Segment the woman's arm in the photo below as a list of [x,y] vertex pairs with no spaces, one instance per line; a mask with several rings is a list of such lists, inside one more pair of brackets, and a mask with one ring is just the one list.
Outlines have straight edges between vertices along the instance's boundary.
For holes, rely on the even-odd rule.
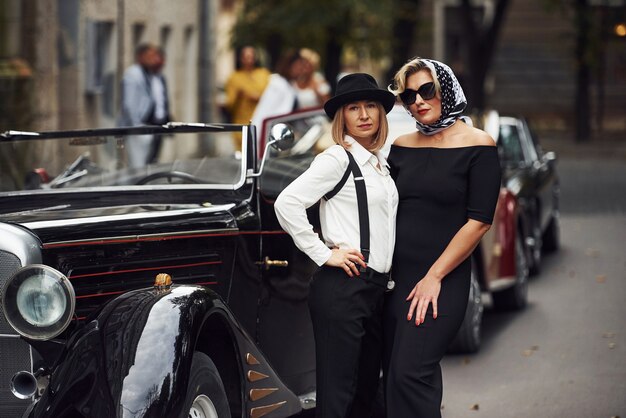
[[349,276],[358,275],[358,264],[366,268],[363,255],[357,249],[329,249],[314,231],[307,217],[306,210],[317,202],[327,193],[334,188],[343,175],[347,166],[347,161],[342,164],[336,156],[326,152],[318,156],[307,170],[283,190],[275,201],[274,208],[280,225],[292,238],[296,246],[320,266],[325,264],[331,266],[343,268]]
[[407,316],[407,320],[411,320],[415,312],[415,324],[419,325],[424,322],[428,306],[431,302],[433,306],[433,318],[437,318],[437,302],[441,287],[441,281],[473,252],[482,237],[489,229],[491,225],[471,219],[469,219],[465,225],[456,233],[444,251],[431,267],[427,273],[415,286],[406,299],[407,301],[412,300]]
[[407,301],[412,300],[406,320],[412,320],[414,312],[416,325],[423,323],[429,303],[433,303],[433,318],[437,318],[437,302],[441,286],[441,281],[464,260],[469,257],[485,233],[489,230],[494,214],[500,187],[501,172],[497,152],[494,141],[487,135],[483,133],[473,137],[473,144],[482,146],[472,160],[469,167],[468,178],[467,221],[456,233],[443,252],[430,268],[425,277],[418,282],[407,298]]

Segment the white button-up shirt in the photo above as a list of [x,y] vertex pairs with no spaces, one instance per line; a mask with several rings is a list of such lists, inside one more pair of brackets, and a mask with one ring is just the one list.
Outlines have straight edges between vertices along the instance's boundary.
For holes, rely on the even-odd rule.
[[[331,248],[352,249],[360,250],[360,234],[356,190],[352,174],[348,179],[341,190],[327,202],[321,198],[334,188],[342,178],[349,164],[349,158],[340,145],[333,145],[315,158],[310,167],[280,193],[274,205],[278,220],[284,230],[289,233],[298,248],[306,254],[318,265],[323,265],[331,256]],[[398,200],[398,193],[384,157],[380,152],[373,154],[347,135],[345,141],[351,145],[349,149],[362,172],[366,186],[368,203],[370,235],[370,253],[368,266],[381,273],[390,272],[395,240],[395,229]],[[323,240],[314,232],[306,214],[306,210],[320,200],[320,217]]]

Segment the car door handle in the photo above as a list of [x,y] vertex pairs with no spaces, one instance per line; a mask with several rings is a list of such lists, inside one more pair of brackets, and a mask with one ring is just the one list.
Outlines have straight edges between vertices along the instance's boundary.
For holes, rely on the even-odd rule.
[[269,268],[273,266],[278,267],[288,267],[288,261],[284,260],[271,260],[266,256],[263,261],[258,261],[254,263],[261,266],[264,266],[265,270],[269,270]]

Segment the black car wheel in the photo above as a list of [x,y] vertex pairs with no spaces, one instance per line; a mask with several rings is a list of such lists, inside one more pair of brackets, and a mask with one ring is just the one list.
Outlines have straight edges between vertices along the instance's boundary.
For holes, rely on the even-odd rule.
[[545,253],[550,253],[556,251],[560,248],[560,213],[559,208],[560,186],[558,180],[553,188],[552,213],[550,221],[543,235],[542,251]]
[[481,291],[476,270],[473,261],[472,263],[471,279],[468,303],[464,320],[455,338],[451,344],[448,351],[458,353],[473,353],[477,352],[480,346],[481,338],[482,318],[484,309],[481,295]]
[[195,352],[193,356],[187,393],[182,418],[230,418],[230,412],[226,394],[219,374],[214,364],[208,356],[200,352]]
[[555,251],[559,249],[560,245],[560,223],[559,214],[557,210],[553,215],[545,232],[543,237],[542,250],[547,253]]
[[527,304],[528,284],[529,269],[526,252],[523,245],[521,231],[518,230],[516,236],[515,243],[516,283],[511,287],[493,294],[493,299],[494,307],[499,310],[516,310],[524,308]]
[[528,245],[529,249],[529,255],[528,259],[529,263],[529,274],[534,276],[540,273],[541,267],[541,259],[543,242],[542,236],[541,229],[538,224],[538,219],[533,227],[532,234],[532,245]]

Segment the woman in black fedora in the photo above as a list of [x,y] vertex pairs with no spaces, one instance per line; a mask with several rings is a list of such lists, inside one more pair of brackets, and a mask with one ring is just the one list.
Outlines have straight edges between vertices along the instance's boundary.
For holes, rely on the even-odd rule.
[[[396,98],[389,92],[379,88],[372,76],[362,73],[345,75],[338,83],[336,95],[325,103],[324,109],[332,121],[332,137],[336,143],[315,158],[308,170],[282,191],[275,203],[275,210],[281,226],[290,234],[298,248],[320,266],[311,283],[309,303],[316,344],[317,390],[316,416],[327,418],[366,417],[370,415],[378,384],[382,350],[382,308],[385,290],[390,286],[389,275],[395,239],[395,223],[398,195],[385,159],[380,152],[386,140],[388,129],[386,115],[393,107]],[[307,218],[306,209],[320,201],[320,217],[322,238],[315,233]]]

